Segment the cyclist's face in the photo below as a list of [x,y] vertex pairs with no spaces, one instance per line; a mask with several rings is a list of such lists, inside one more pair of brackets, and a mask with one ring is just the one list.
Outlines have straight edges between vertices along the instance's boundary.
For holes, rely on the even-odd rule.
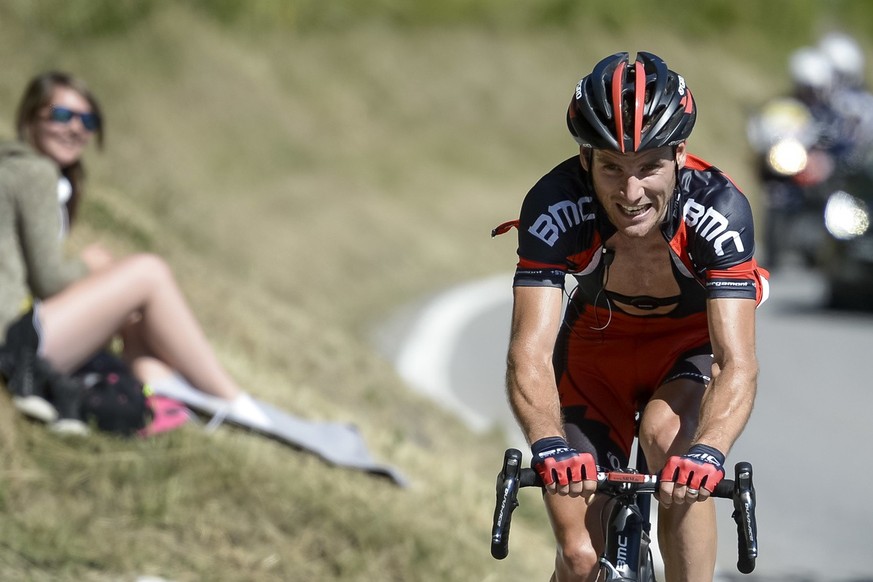
[[677,163],[681,169],[686,159],[685,143],[677,145],[675,158],[672,147],[668,146],[635,153],[622,153],[609,150],[594,150],[590,170],[588,166],[588,153],[583,149],[580,156],[583,167],[590,171],[597,197],[611,223],[624,235],[636,238],[645,236],[656,230],[665,217],[675,187]]
[[[39,111],[38,119],[34,123],[32,134],[33,146],[39,151],[53,160],[63,169],[77,162],[81,158],[85,148],[90,141],[92,132],[85,128],[79,114],[85,114],[92,113],[92,108],[88,100],[78,92],[68,87],[59,86],[54,89],[50,102]],[[51,119],[52,107],[61,108],[71,111],[76,114],[66,121],[58,121]]]

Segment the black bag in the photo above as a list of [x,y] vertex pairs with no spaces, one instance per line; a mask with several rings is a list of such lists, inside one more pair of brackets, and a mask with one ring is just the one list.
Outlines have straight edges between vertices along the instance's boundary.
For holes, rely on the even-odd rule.
[[[59,419],[81,420],[88,424],[93,423],[101,430],[131,437],[151,421],[152,413],[148,406],[142,385],[121,359],[106,351],[100,352],[73,374],[66,375],[56,372],[47,361],[37,355],[39,340],[33,314],[31,310],[10,326],[6,335],[5,342],[0,348],[0,373],[6,380],[8,390],[15,399],[43,399],[55,408]],[[48,423],[50,418],[40,417]]]
[[112,354],[104,351],[99,353],[75,373],[72,377],[80,379],[84,387],[81,405],[82,419],[89,424],[93,423],[101,430],[115,433],[124,436],[132,436],[145,427],[151,420],[151,410],[148,406],[142,383],[135,377],[124,362]]

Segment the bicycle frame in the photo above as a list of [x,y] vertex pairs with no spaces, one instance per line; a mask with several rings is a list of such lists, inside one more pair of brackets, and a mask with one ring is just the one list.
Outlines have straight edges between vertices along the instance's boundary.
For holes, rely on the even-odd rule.
[[[639,495],[626,483],[619,482],[605,491],[613,497],[610,503],[610,514],[605,526],[605,545],[604,552],[600,559],[601,579],[605,582],[631,581],[648,582],[655,582],[650,545],[651,541],[651,524],[650,520],[651,496],[647,494]],[[646,483],[650,481],[646,475],[648,468],[641,446],[637,440],[634,468],[626,470],[628,482],[639,482]]]
[[[605,549],[600,559],[601,579],[605,582],[631,581],[636,582],[654,582],[650,549],[649,499],[647,495],[639,496],[633,491],[617,493],[612,499],[610,512],[605,528]],[[646,477],[640,474],[628,473],[629,476]]]
[[[648,518],[650,509],[650,495],[658,490],[658,477],[631,469],[626,472],[598,473],[598,492],[610,495],[614,500],[606,526],[605,549],[600,560],[605,582],[652,582],[654,578],[650,557],[650,526]],[[738,571],[747,574],[754,570],[757,553],[757,532],[755,512],[755,493],[752,481],[752,468],[749,463],[741,462],[735,465],[736,480],[722,479],[711,496],[733,499],[734,510],[733,517],[737,524],[738,538]],[[531,469],[523,469],[521,465],[522,455],[517,449],[508,449],[505,454],[503,467],[497,478],[497,496],[493,521],[491,551],[493,558],[504,559],[508,554],[509,532],[512,512],[518,506],[517,495],[520,487],[543,486],[539,476]]]

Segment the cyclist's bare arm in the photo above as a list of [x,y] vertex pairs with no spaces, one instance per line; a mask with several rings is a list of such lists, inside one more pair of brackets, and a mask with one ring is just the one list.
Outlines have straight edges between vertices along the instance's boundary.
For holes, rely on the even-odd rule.
[[727,454],[744,428],[750,416],[755,398],[758,369],[755,347],[755,317],[756,303],[751,299],[721,298],[708,300],[707,309],[714,360],[712,381],[704,396],[701,408],[698,429],[694,442],[707,444]]
[[[744,428],[750,416],[755,396],[758,366],[755,354],[755,300],[731,298],[708,299],[707,309],[711,342],[714,356],[711,382],[704,394],[700,409],[698,427],[692,443],[705,445],[715,448],[726,456]],[[662,482],[659,500],[668,506],[673,498],[677,501],[684,499],[688,502],[705,501],[710,493],[705,489],[693,494],[683,484],[675,485],[671,482]]]
[[[542,439],[541,446],[552,446],[548,438],[560,437],[565,445],[560,405],[552,359],[555,341],[561,322],[563,289],[547,287],[515,287],[514,292],[514,303],[507,371],[507,386],[511,406],[529,442],[534,446]],[[583,473],[592,477],[583,481],[574,476],[564,479],[548,480],[545,488],[548,493],[573,496],[584,495],[590,501],[596,488],[596,482],[593,478],[594,466],[592,457],[589,468]],[[568,458],[560,459],[561,452],[556,452],[559,462],[585,463],[585,458],[569,448],[564,454],[570,454]],[[574,469],[570,469],[569,474],[575,475],[582,470],[581,465]]]
[[507,389],[511,407],[530,444],[542,438],[559,435],[563,436],[560,407],[552,359],[555,341],[561,321],[562,301],[562,289],[547,287],[515,287],[510,341],[507,362]]

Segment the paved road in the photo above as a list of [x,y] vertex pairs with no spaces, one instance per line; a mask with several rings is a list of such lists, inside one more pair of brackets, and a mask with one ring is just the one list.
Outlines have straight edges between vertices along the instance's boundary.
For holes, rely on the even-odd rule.
[[[867,492],[873,477],[870,449],[873,403],[873,384],[869,371],[873,355],[873,314],[839,313],[818,309],[822,287],[813,277],[797,272],[774,275],[771,299],[759,310],[758,349],[761,368],[758,399],[750,424],[730,455],[729,461],[748,460],[754,465],[759,504],[760,557],[755,575],[742,577],[743,581],[846,582],[873,581],[873,506]],[[495,423],[505,428],[510,445],[523,444],[503,395],[503,374],[510,313],[509,277],[499,277],[455,290],[428,303],[416,312],[429,314],[406,328],[406,342],[397,349],[399,370],[409,381],[459,413],[477,430]],[[740,579],[735,569],[735,535],[728,502],[720,501],[724,508],[720,518],[719,568],[725,580]],[[812,472],[807,478],[799,473],[804,470]],[[439,327],[438,334],[427,333]]]

